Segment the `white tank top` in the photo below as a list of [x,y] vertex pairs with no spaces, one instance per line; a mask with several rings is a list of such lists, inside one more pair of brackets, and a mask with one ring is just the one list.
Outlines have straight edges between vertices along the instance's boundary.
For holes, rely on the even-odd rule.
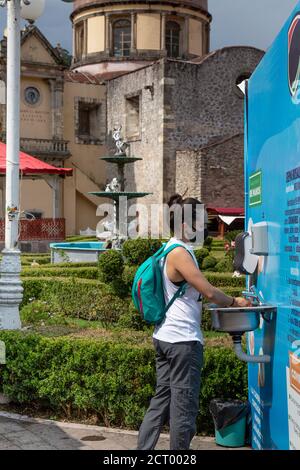
[[[198,341],[203,344],[203,335],[201,329],[202,303],[199,299],[199,293],[193,286],[187,286],[184,296],[177,298],[167,312],[164,320],[160,325],[156,326],[153,336],[155,339],[170,343],[175,343],[187,341]],[[167,257],[160,261],[163,269],[163,279],[165,300],[167,304],[173,297],[179,287],[174,284],[167,276]],[[173,244],[180,244],[190,252],[198,268],[198,265],[195,256],[191,248],[182,241],[172,237],[171,240],[167,243],[166,248],[170,247]]]

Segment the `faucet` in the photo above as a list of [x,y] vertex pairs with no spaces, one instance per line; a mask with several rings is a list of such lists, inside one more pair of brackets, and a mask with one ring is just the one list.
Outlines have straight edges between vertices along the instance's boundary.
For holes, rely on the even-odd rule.
[[260,306],[264,304],[264,300],[253,284],[249,289],[249,291],[243,291],[242,294],[245,298],[252,299],[256,302],[258,306]]

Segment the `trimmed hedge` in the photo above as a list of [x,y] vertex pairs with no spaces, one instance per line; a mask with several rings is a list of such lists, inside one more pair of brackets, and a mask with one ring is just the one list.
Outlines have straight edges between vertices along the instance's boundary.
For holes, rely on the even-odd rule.
[[[41,277],[36,283],[31,280],[27,281],[27,285],[26,294],[23,300],[22,307],[26,306],[33,300],[39,300],[47,303],[47,310],[52,316],[69,317],[101,321],[104,326],[116,324],[121,316],[127,313],[128,309],[128,300],[122,300],[118,297],[110,286],[96,281],[82,282],[75,279],[66,279],[65,282],[54,278],[52,282],[48,278],[46,283]],[[37,305],[32,305],[32,316]],[[30,316],[30,307],[28,313]]]
[[44,266],[48,264],[50,264],[50,257],[49,255],[45,256],[25,256],[24,258],[22,254],[21,257],[21,265],[24,266],[31,266],[31,265],[34,261],[38,263],[39,265]]
[[221,287],[221,288],[226,286],[231,287],[238,287],[245,288],[245,283],[246,281],[245,276],[236,277],[232,277],[232,274],[224,273],[205,272],[205,276],[206,278],[210,283],[216,287]]
[[[24,291],[24,295],[22,305],[23,306],[30,302],[30,299],[43,300],[48,300],[48,296],[57,293],[61,285],[68,295],[72,298],[77,287],[82,285],[85,292],[88,290],[97,293],[112,293],[116,294],[115,287],[101,282],[99,280],[79,278],[57,277],[51,276],[47,277],[37,276],[22,277]],[[205,275],[209,282],[221,289],[226,293],[230,295],[238,296],[245,287],[245,277],[236,278],[232,278],[231,275],[226,274],[206,272]],[[125,267],[122,279],[122,289],[125,285],[129,295],[136,267]],[[79,297],[79,302],[82,300]]]
[[130,240],[125,241],[122,246],[122,252],[126,260],[127,264],[132,265],[138,265],[142,264],[145,260],[151,256],[156,252],[157,252],[162,245],[162,240],[152,239],[142,239],[138,239]]
[[230,257],[225,257],[227,258],[222,259],[218,262],[214,268],[214,271],[217,272],[223,273],[230,272],[234,272],[233,262],[228,258]]
[[30,299],[34,299],[47,300],[49,294],[56,293],[61,286],[72,296],[77,286],[83,286],[81,289],[97,291],[108,293],[110,291],[109,286],[99,281],[87,279],[78,279],[63,277],[24,277],[22,280],[24,291],[22,305],[25,305],[30,302]]
[[100,277],[103,282],[110,282],[117,278],[121,276],[124,268],[124,260],[121,252],[112,249],[103,253],[99,258],[98,265],[100,273]]
[[97,267],[98,263],[96,262],[79,262],[75,263],[67,262],[63,262],[61,263],[50,263],[42,266],[42,268],[56,269],[59,268],[80,268]]
[[194,250],[194,254],[198,263],[199,267],[200,268],[201,268],[203,260],[207,257],[209,256],[209,250],[206,248],[200,248],[202,249],[198,249]]
[[[134,429],[138,429],[154,392],[156,379],[155,372],[155,353],[152,346],[131,344],[128,340],[120,343],[110,339],[81,339],[65,337],[49,338],[36,334],[20,332],[2,332],[0,334],[0,340],[5,341],[7,352],[7,364],[1,367],[0,390],[12,399],[15,403],[40,405],[47,406],[57,412],[62,412],[68,420],[73,416],[85,418],[90,415],[97,416],[99,425]],[[213,424],[208,408],[210,400],[217,397],[247,399],[247,366],[238,360],[232,350],[222,347],[206,347],[200,398],[200,412],[198,422],[198,432],[210,434],[213,430]]]
[[218,261],[214,256],[208,255],[210,256],[205,257],[202,262],[201,267],[201,269],[205,271],[214,268],[218,262]]
[[97,267],[86,267],[80,268],[82,267],[77,268],[69,267],[65,268],[61,267],[60,268],[52,267],[43,268],[45,267],[29,268],[25,267],[22,269],[21,276],[24,277],[63,277],[91,279],[99,279],[99,272]]
[[97,237],[93,236],[89,236],[73,235],[75,236],[70,236],[65,239],[65,242],[73,242],[80,241],[82,242],[87,241],[89,242],[94,241],[99,242],[99,240]]

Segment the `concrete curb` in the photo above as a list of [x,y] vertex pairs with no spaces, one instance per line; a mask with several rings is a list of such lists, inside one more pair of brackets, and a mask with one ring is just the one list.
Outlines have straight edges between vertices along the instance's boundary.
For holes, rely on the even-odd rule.
[[[34,418],[26,415],[22,415],[3,411],[0,410],[0,417],[10,419],[27,423],[33,423],[59,427],[60,428],[79,429],[77,430],[83,429],[91,431],[115,434],[119,434],[137,436],[138,432],[137,431],[127,430],[115,428],[110,428],[93,425],[87,425],[76,423],[62,422],[53,420],[38,418]],[[205,436],[197,436],[204,442],[214,442],[214,438]],[[169,438],[169,434],[161,434],[160,437],[163,438]]]

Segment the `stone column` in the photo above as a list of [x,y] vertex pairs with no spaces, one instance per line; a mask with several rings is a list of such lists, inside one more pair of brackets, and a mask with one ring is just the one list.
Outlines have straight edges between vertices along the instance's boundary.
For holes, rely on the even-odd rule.
[[76,32],[75,27],[76,26],[72,25],[72,54],[73,58],[72,59],[72,63],[76,62],[77,58],[76,49]]
[[187,58],[188,54],[189,42],[189,19],[186,15],[184,18],[184,24],[181,33],[180,55],[184,56],[183,57],[183,58]]
[[88,33],[88,25],[87,20],[84,20],[84,36],[83,53],[83,59],[87,54],[87,49]]
[[131,45],[130,52],[131,54],[135,54],[136,52],[136,14],[135,12],[131,12]]
[[63,77],[59,77],[55,79],[50,79],[49,82],[51,93],[51,111],[52,131],[52,135],[53,139],[63,139],[63,101],[64,85],[64,81]]
[[61,210],[62,192],[62,188],[61,179],[59,176],[55,175],[56,176],[51,176],[45,177],[45,180],[52,190],[52,204],[53,210],[52,215],[53,219],[60,218],[61,218]]
[[161,50],[165,52],[166,50],[166,13],[162,13],[161,16]]
[[110,15],[107,13],[105,13],[105,53],[108,55],[110,55],[111,48],[112,46],[111,42],[110,25]]

